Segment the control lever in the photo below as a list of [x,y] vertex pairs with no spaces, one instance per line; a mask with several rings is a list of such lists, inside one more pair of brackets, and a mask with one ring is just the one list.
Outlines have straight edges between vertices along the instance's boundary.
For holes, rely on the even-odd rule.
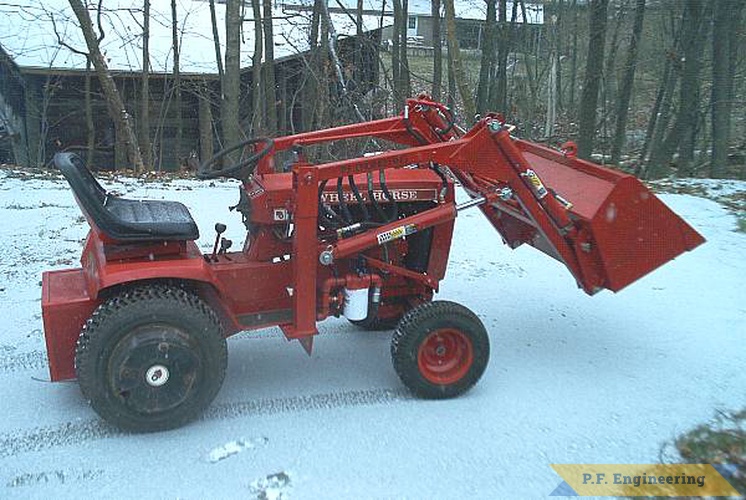
[[226,254],[229,249],[230,249],[232,245],[232,241],[229,239],[225,238],[221,238],[220,247],[219,252],[218,250],[218,255],[223,255],[227,260],[231,260]]
[[216,236],[210,260],[214,262],[217,262],[218,245],[221,239],[221,235],[226,231],[227,227],[226,225],[218,222],[215,225]]

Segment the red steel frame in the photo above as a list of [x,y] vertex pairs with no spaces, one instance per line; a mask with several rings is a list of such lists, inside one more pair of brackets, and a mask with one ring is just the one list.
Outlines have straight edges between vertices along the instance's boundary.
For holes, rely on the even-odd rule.
[[[445,273],[457,208],[452,182],[448,182],[444,197],[433,196],[432,208],[345,238],[322,238],[318,232],[319,186],[324,182],[353,175],[363,183],[367,174],[387,170],[390,189],[406,186],[438,193],[443,181],[424,167],[434,164],[447,166],[511,247],[527,242],[564,263],[587,294],[605,287],[615,291],[704,240],[633,178],[575,158],[571,151],[565,154],[513,138],[498,116],[489,115],[464,134],[448,122],[449,113],[442,105],[425,100],[408,100],[403,116],[274,139],[273,151],[259,162],[255,175],[243,184],[252,202],[252,228],[243,251],[229,253],[214,262],[204,258],[194,242],[179,242],[154,249],[150,246],[125,246],[106,241],[93,224],[81,259],[82,269],[45,273],[43,280],[43,314],[52,381],[74,377],[74,344],[86,318],[114,289],[140,282],[169,279],[191,284],[220,314],[227,334],[279,324],[288,339],[298,339],[310,353],[317,322],[332,314],[339,314],[340,288],[398,283],[399,294],[414,300],[429,300]],[[377,252],[383,235],[419,232],[434,228],[427,270],[420,273],[381,259]],[[325,142],[369,137],[395,142],[407,147],[370,156],[315,165],[306,162],[301,147]],[[292,148],[300,153],[291,174],[275,173],[274,153]],[[278,239],[273,232],[275,209],[286,210],[293,224],[292,238]],[[633,214],[630,219],[608,221],[610,209],[618,206]],[[353,271],[353,264],[362,258],[370,271],[363,277]],[[654,248],[632,241],[655,237]],[[573,209],[561,199],[572,192]],[[632,253],[631,259],[616,251],[617,246]],[[540,178],[557,191],[548,194]],[[406,239],[391,242],[406,245]]]

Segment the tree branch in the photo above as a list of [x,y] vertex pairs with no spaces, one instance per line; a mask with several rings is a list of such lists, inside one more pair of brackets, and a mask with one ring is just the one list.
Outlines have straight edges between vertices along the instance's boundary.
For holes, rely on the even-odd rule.
[[55,33],[59,45],[60,45],[66,48],[72,52],[83,56],[87,58],[90,57],[88,53],[75,48],[63,41],[61,36],[57,28],[57,27],[53,13],[47,12],[49,16],[52,23],[54,33]]

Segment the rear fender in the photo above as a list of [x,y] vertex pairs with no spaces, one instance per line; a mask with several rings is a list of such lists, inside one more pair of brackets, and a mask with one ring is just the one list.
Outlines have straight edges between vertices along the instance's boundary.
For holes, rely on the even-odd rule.
[[51,380],[56,381],[75,378],[74,360],[76,343],[84,324],[98,306],[108,298],[126,288],[153,282],[171,282],[193,290],[215,310],[223,326],[226,337],[241,330],[235,317],[226,306],[218,284],[195,244],[187,244],[187,253],[180,258],[172,258],[160,260],[106,261],[101,242],[92,231],[86,243],[81,261],[83,268],[48,272],[43,273],[42,284],[42,308],[46,346]]

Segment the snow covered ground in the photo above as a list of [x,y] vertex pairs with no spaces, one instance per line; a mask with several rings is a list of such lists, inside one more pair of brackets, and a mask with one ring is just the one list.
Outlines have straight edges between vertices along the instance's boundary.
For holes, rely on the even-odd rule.
[[[47,383],[40,305],[40,272],[76,264],[87,227],[65,182],[0,171],[0,315],[0,498],[476,498],[546,498],[560,482],[550,463],[648,463],[658,461],[662,445],[684,430],[710,418],[716,409],[746,406],[746,349],[746,234],[735,232],[736,218],[717,202],[689,195],[671,194],[661,198],[706,237],[709,241],[616,295],[606,292],[591,298],[583,294],[563,266],[531,248],[508,249],[476,210],[459,216],[448,274],[438,298],[459,301],[477,312],[489,330],[493,357],[481,382],[463,398],[441,402],[411,399],[398,380],[389,361],[389,332],[369,333],[356,330],[340,319],[322,322],[312,358],[297,345],[287,343],[275,329],[236,336],[229,341],[229,368],[223,388],[204,418],[179,430],[153,435],[124,435],[102,423],[82,399],[76,383]],[[237,200],[237,187],[232,182],[146,181],[131,180],[103,182],[111,189],[135,197],[178,199],[190,207],[201,229],[200,246],[210,248],[215,220],[229,224],[227,238],[242,241],[241,221],[225,208]],[[746,192],[746,183],[728,184],[728,190]]]

